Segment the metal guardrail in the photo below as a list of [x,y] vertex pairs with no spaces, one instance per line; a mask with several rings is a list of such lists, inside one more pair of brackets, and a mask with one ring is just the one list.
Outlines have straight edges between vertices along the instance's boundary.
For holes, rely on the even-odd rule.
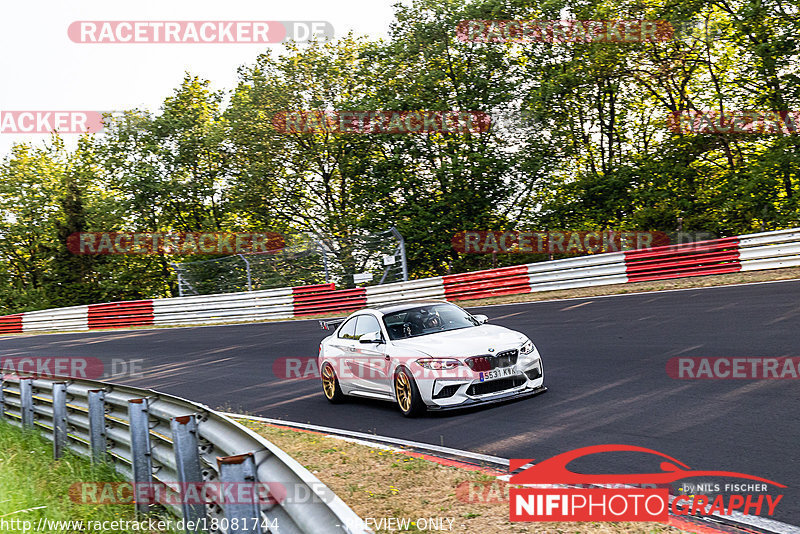
[[21,324],[23,331],[42,332],[64,330],[88,330],[88,305],[70,307],[28,312],[24,312]]
[[588,256],[562,259],[539,263],[529,264],[528,269],[531,287],[531,291],[543,291],[558,290],[614,284],[627,283],[627,279],[624,253],[619,252],[612,252]]
[[214,295],[191,296],[159,299],[153,299],[154,318],[153,325],[172,325],[225,322],[230,321],[246,321],[290,318],[293,313],[292,288],[276,289]]
[[[213,534],[270,533],[269,525],[277,525],[280,534],[357,534],[370,532],[364,523],[346,504],[304,467],[263,437],[207,406],[155,391],[82,379],[44,379],[4,375],[0,381],[0,416],[23,428],[39,428],[53,443],[56,459],[67,449],[97,461],[107,461],[128,480],[138,484],[156,484],[179,495],[187,485],[199,483],[255,483],[269,488],[270,498],[251,505],[227,502],[217,493],[209,504],[198,504],[190,499],[169,499],[165,506],[178,516],[208,526],[216,519],[217,529],[206,529]],[[146,512],[150,506],[144,502],[137,502],[137,511]],[[253,521],[254,514],[264,521]],[[238,517],[238,527],[232,527]]]
[[794,229],[745,235],[739,237],[740,259],[743,271],[796,267],[800,266],[800,229]]

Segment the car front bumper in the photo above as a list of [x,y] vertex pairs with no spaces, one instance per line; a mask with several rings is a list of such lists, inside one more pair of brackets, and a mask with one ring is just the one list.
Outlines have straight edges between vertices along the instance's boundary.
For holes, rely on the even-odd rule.
[[544,392],[547,388],[543,386],[544,376],[541,360],[539,359],[530,365],[526,365],[524,369],[514,366],[513,374],[500,379],[480,381],[480,373],[474,373],[474,377],[422,379],[416,381],[423,400],[430,410],[445,410],[506,401],[512,399],[531,396]]

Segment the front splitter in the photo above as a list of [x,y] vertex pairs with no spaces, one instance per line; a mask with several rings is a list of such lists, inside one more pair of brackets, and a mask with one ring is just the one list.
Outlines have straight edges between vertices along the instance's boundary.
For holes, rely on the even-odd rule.
[[427,410],[438,412],[456,410],[471,407],[489,405],[507,401],[527,398],[538,395],[547,391],[547,387],[543,385],[533,389],[507,393],[488,399],[470,399],[460,404],[449,406],[427,405]]

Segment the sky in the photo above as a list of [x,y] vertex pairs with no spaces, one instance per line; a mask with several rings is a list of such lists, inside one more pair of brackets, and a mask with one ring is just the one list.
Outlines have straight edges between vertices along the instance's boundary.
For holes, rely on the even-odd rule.
[[[142,0],[125,2],[102,0],[27,0],[23,2],[3,2],[0,20],[0,111],[104,111],[143,108],[155,111],[180,83],[186,71],[211,80],[213,89],[233,89],[236,83],[237,66],[253,63],[257,55],[270,46],[277,53],[283,48],[281,44],[89,44],[72,42],[66,31],[74,21],[324,21],[332,24],[335,38],[351,32],[377,39],[387,36],[397,0],[371,0],[364,2],[337,0],[294,0],[281,2],[260,0]],[[7,155],[13,143],[25,141],[40,145],[48,139],[47,135],[0,133],[0,157]],[[74,145],[78,135],[64,135],[69,147]]]

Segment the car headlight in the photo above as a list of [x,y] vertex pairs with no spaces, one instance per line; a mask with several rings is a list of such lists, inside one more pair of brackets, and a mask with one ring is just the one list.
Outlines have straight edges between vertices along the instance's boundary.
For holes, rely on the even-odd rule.
[[425,368],[431,370],[446,370],[453,369],[459,366],[460,364],[459,360],[437,359],[417,359],[416,363]]
[[528,339],[522,346],[519,350],[520,355],[526,355],[532,353],[535,349],[535,347],[532,341]]

